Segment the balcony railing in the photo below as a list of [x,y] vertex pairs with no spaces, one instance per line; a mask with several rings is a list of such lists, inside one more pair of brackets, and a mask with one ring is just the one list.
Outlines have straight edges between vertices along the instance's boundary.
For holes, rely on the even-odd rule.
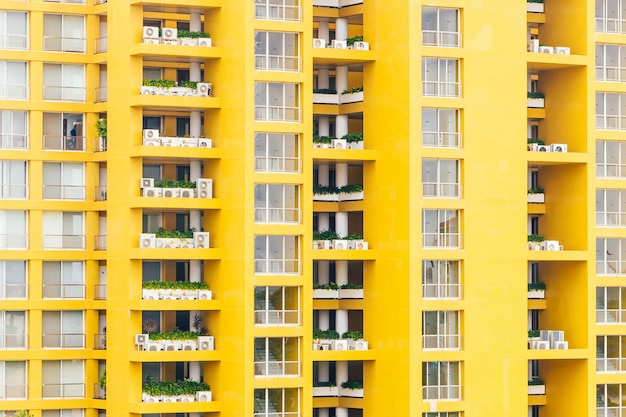
[[452,97],[456,98],[461,97],[461,82],[436,81],[422,81],[423,91],[423,96],[430,97]]
[[28,199],[28,186],[24,184],[0,184],[0,199]]
[[280,275],[297,275],[301,273],[301,261],[298,259],[255,259],[255,274]]
[[422,335],[422,349],[457,350],[461,348],[461,334],[451,334],[447,335]]
[[81,151],[85,151],[86,147],[86,138],[77,136],[63,136],[43,135],[43,149],[46,150]]
[[106,285],[104,284],[97,284],[99,285],[95,285],[94,292],[94,299],[99,300],[105,300],[107,299],[106,292]]
[[601,324],[622,323],[626,323],[626,309],[612,309],[610,310],[596,310],[596,323]]
[[44,2],[58,3],[69,4],[86,4],[86,0],[44,0]]
[[601,212],[596,214],[596,226],[606,226],[610,227],[621,226],[626,226],[626,213],[620,212]]
[[68,333],[60,334],[51,334],[43,333],[42,340],[43,348],[85,348],[85,334],[72,334]]
[[27,336],[24,334],[0,334],[0,349],[27,349]]
[[29,36],[25,35],[5,34],[0,35],[0,49],[19,50],[29,50]]
[[255,120],[269,122],[300,122],[300,107],[276,106],[255,106]]
[[300,72],[300,56],[287,56],[265,55],[257,54],[255,57],[255,69],[259,70],[276,71],[281,71]]
[[107,186],[105,185],[103,186],[96,186],[95,188],[94,197],[95,201],[106,201],[107,199]]
[[25,284],[6,284],[0,287],[0,299],[23,299],[27,298],[28,292],[28,286]]
[[49,86],[43,85],[43,99],[46,100],[69,101],[72,102],[85,102],[86,98],[86,89],[83,87],[57,86]]
[[461,385],[446,385],[444,386],[423,386],[422,388],[423,400],[461,400]]
[[423,248],[460,248],[461,244],[461,233],[423,233]]
[[461,46],[461,33],[459,32],[433,31],[431,30],[422,30],[422,44],[425,46],[450,47],[457,47],[457,48]]
[[103,87],[99,87],[95,89],[94,94],[94,100],[96,103],[107,102],[107,87],[105,86]]
[[48,384],[44,383],[42,386],[42,396],[44,399],[55,398],[85,398],[85,384],[83,383]]
[[86,39],[84,38],[63,37],[49,36],[44,36],[43,40],[44,50],[47,51],[84,53],[86,50]]
[[77,200],[81,201],[85,201],[85,186],[75,185],[65,185],[47,184],[43,184],[43,199]]
[[85,235],[43,235],[43,249],[85,249]]
[[459,198],[461,194],[461,184],[457,183],[426,182],[423,182],[423,197],[455,198]]
[[0,99],[17,100],[23,100],[29,98],[29,89],[28,85],[24,84],[0,84]]
[[262,223],[285,223],[296,224],[300,223],[300,209],[294,208],[255,208],[255,222]]
[[[283,4],[269,4],[269,0],[261,0],[255,4],[255,18],[258,19],[292,21],[301,21],[301,6],[285,4],[287,3],[292,3],[288,1],[282,1]],[[280,3],[280,1],[274,1],[271,3]]]
[[300,376],[300,361],[269,362],[263,361],[261,362],[255,362],[254,366],[255,368],[255,376]]
[[457,148],[461,147],[461,134],[457,132],[428,132],[424,131],[422,134],[422,145],[426,147],[436,147]]
[[0,249],[28,249],[28,236],[26,235],[2,234],[0,234]]
[[596,166],[596,176],[599,178],[626,178],[626,164],[619,164],[598,163]]
[[27,393],[28,385],[24,384],[8,384],[6,385],[0,385],[0,399],[4,400],[21,399],[27,399]]
[[296,157],[255,157],[255,172],[275,172],[296,173],[300,173],[300,158]]
[[596,371],[600,373],[609,373],[626,372],[626,359],[620,358],[596,358]]
[[423,294],[423,298],[428,299],[460,299],[462,296],[462,287],[460,283],[452,283],[450,284],[422,284]]
[[94,349],[102,350],[106,349],[106,334],[98,334],[94,335]]
[[94,246],[95,250],[106,250],[107,248],[107,235],[96,235],[94,238]]
[[68,299],[85,299],[85,285],[81,284],[43,284],[43,298]]
[[597,65],[596,70],[596,81],[619,82],[626,82],[626,68],[616,67],[610,67],[606,66],[602,67]]
[[596,32],[607,33],[619,34],[626,33],[626,20],[621,19],[607,18],[596,18],[596,22],[595,29]]
[[108,48],[108,37],[100,37],[95,40],[95,53],[102,53],[107,52]]
[[300,317],[301,315],[299,310],[256,310],[255,313],[255,325],[300,325]]

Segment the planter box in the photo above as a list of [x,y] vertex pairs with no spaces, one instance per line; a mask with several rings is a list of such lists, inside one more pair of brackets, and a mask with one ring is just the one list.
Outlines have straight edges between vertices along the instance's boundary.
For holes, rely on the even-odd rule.
[[179,397],[179,401],[182,402],[194,402],[195,400],[195,396],[191,395],[180,395]]
[[197,46],[198,44],[198,42],[196,38],[180,38],[180,44],[183,46]]
[[529,385],[528,388],[528,395],[545,395],[545,385]]
[[313,201],[319,201],[338,202],[339,200],[339,194],[314,194],[313,197]]
[[332,245],[333,249],[338,250],[347,250],[348,248],[348,240],[343,239],[339,239],[337,240],[332,240]]
[[527,107],[530,108],[544,108],[545,106],[545,99],[543,98],[527,98]]
[[344,397],[364,398],[363,397],[363,389],[348,389],[340,387],[339,388],[339,396]]
[[358,102],[362,102],[364,99],[364,91],[359,91],[361,92],[342,94],[340,95],[339,102],[341,104],[353,103]]
[[199,299],[198,298],[198,290],[183,290],[182,299],[191,300]]
[[329,94],[317,93],[313,93],[313,103],[316,104],[339,104],[340,102],[339,95],[337,94]]
[[529,290],[527,294],[528,294],[527,297],[529,299],[545,299],[545,290]]
[[337,386],[329,386],[315,387],[314,385],[313,390],[313,397],[322,397],[337,396],[339,395],[339,391]]
[[361,192],[352,192],[348,193],[340,192],[339,195],[339,201],[352,201],[363,200],[364,196],[363,191],[359,191]]
[[142,299],[147,300],[156,300],[160,299],[159,290],[147,289],[142,289]]
[[544,5],[543,3],[539,3],[527,2],[527,12],[534,13],[544,13]]
[[313,291],[313,299],[338,299],[339,297],[339,290],[316,289],[315,289]]
[[347,143],[347,147],[348,149],[359,150],[364,150],[363,141],[359,141],[357,142],[349,142]]
[[316,249],[327,250],[331,249],[331,241],[329,240],[317,240],[313,241],[313,249]]
[[339,298],[344,299],[362,299],[363,297],[363,289],[339,289]]
[[145,403],[157,403],[161,402],[161,397],[159,396],[153,396],[149,395],[146,393],[142,393],[142,401]]
[[331,142],[331,144],[332,148],[337,149],[347,149],[347,141],[344,139],[333,139]]
[[528,203],[539,204],[544,204],[545,197],[545,193],[538,193],[534,194],[527,194],[527,198]]

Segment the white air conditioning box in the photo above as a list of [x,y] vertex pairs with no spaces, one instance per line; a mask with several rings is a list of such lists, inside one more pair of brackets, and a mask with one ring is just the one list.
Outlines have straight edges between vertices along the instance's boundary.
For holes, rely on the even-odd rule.
[[214,337],[212,336],[198,336],[198,350],[213,350],[215,349],[214,344]]
[[201,138],[199,139],[198,140],[198,147],[201,148],[211,148],[212,146],[212,141],[211,139]]
[[144,129],[143,132],[143,138],[146,139],[158,139],[159,137],[159,130],[153,129]]
[[177,29],[175,28],[163,28],[161,37],[164,39],[170,39],[172,40],[177,39]]
[[313,40],[313,47],[316,48],[326,48],[326,41],[325,39],[315,38]]
[[155,248],[156,246],[156,235],[152,233],[143,233],[141,234],[140,235],[140,248]]
[[553,344],[553,349],[568,349],[568,342],[566,341],[555,341]]
[[550,349],[550,342],[541,340],[542,341],[534,341],[533,344],[534,345],[533,349],[542,350],[546,350]]
[[163,188],[163,197],[174,198],[176,198],[180,196],[179,188]]
[[539,53],[543,53],[552,54],[554,53],[554,48],[550,46],[539,46]]
[[344,139],[332,139],[331,142],[331,146],[336,149],[347,149],[347,141]]
[[143,41],[144,44],[160,44],[160,42],[158,38],[144,38]]
[[196,182],[197,198],[213,198],[212,191],[212,179],[203,178],[199,178]]
[[195,196],[195,190],[190,188],[181,188],[180,191],[180,197],[183,198],[194,198]]
[[336,39],[331,41],[331,47],[335,49],[347,49],[347,41],[345,40],[336,40]]
[[200,300],[211,300],[212,298],[212,291],[207,289],[203,289],[205,290],[198,290],[198,294],[197,299]]
[[193,243],[195,248],[207,249],[210,247],[209,244],[209,239],[210,237],[209,232],[193,232]]
[[348,350],[348,341],[344,339],[340,339],[338,340],[333,340],[332,346],[332,350]]
[[182,349],[180,350],[187,351],[193,351],[197,350],[198,346],[198,343],[194,341],[190,340],[187,340],[182,342]]
[[551,152],[551,149],[550,145],[538,145],[537,151],[542,152]]
[[564,47],[556,46],[554,52],[555,50],[555,54],[564,55],[570,55],[570,48],[568,47]]
[[551,151],[554,152],[561,152],[566,153],[568,150],[568,145],[566,144],[551,144]]
[[145,197],[162,197],[163,188],[148,187],[144,187],[143,189],[142,187],[142,196]]
[[159,36],[159,29],[158,27],[144,26],[143,29],[143,38],[158,38]]
[[140,183],[140,188],[154,187],[154,179],[152,178],[141,178]]
[[546,240],[542,242],[545,251],[559,251],[560,249],[560,245],[558,240]]
[[205,47],[210,47],[212,46],[212,42],[211,38],[198,38],[197,43],[198,41],[198,46]]
[[212,96],[212,83],[200,83],[200,82],[196,84],[197,95],[207,97]]
[[369,43],[367,42],[362,41],[358,41],[353,44],[353,49],[358,50],[369,50]]
[[143,146],[161,146],[161,142],[160,139],[156,138],[157,139],[152,139],[144,138],[143,141]]
[[148,342],[149,338],[149,335],[147,334],[136,334],[135,337],[135,346],[141,347],[143,349]]
[[212,392],[210,391],[197,391],[196,394],[196,401],[201,402],[211,402],[212,400]]
[[530,39],[528,42],[528,46],[527,48],[528,52],[535,52],[533,53],[539,52],[539,40],[537,39]]

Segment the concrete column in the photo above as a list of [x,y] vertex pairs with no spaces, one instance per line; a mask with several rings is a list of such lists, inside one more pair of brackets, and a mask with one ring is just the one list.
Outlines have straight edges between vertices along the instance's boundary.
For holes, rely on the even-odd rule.
[[[348,381],[349,377],[348,376],[348,363],[345,361],[336,361],[336,384],[339,388],[342,382]],[[348,413],[346,408],[336,408],[336,412],[335,417],[347,417]]]
[[318,78],[317,87],[320,88],[329,88],[329,69],[327,68],[319,68],[318,71]]
[[318,132],[319,136],[330,136],[329,134],[330,130],[329,125],[330,127],[329,117],[327,116],[321,116],[319,117],[318,118]]
[[343,91],[348,89],[348,67],[346,66],[337,66],[336,69],[336,89],[339,94]]
[[336,318],[335,329],[339,334],[340,338],[343,333],[349,331],[348,318],[348,311],[346,310],[336,310]]
[[335,264],[336,283],[340,286],[348,283],[348,261],[336,261]]
[[336,132],[335,136],[338,138],[342,138],[344,136],[349,133],[348,126],[348,116],[346,115],[337,115],[335,121],[336,125],[335,128]]
[[327,164],[322,164],[318,165],[318,184],[324,186],[328,186],[329,184],[329,165]]
[[318,38],[321,39],[325,39],[327,43],[327,45],[330,41],[329,21],[319,21],[318,26]]
[[348,37],[348,22],[347,18],[338,18],[335,23],[336,23],[335,32],[335,39],[340,40],[346,40]]
[[[202,112],[198,111],[190,111],[190,137],[195,138],[200,137],[203,133],[201,130],[201,122]],[[198,81],[200,80],[195,80]]]
[[196,32],[201,31],[201,13],[197,12],[191,12],[190,15],[190,31],[194,31]]
[[336,185],[337,187],[341,187],[345,185],[348,185],[348,167],[347,163],[336,163],[335,168],[336,181]]
[[346,212],[337,212],[335,215],[335,229],[336,233],[342,237],[344,237],[348,236],[348,213]]
[[318,272],[318,276],[317,278],[318,284],[328,284],[330,280],[329,279],[329,261],[318,261],[318,266],[317,270]]

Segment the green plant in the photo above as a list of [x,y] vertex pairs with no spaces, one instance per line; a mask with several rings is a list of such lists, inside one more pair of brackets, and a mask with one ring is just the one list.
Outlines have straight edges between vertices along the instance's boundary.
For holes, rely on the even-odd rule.
[[317,89],[313,89],[313,93],[324,94],[337,94],[337,90],[333,89],[325,88],[321,88]]
[[178,38],[210,38],[210,34],[206,32],[198,31],[178,30],[177,34]]
[[335,240],[340,238],[339,234],[338,234],[334,231],[329,229],[325,229],[321,231],[314,231],[313,234],[313,240]]
[[545,283],[540,283],[529,283],[528,286],[528,291],[539,290],[545,290],[546,288],[546,287]]
[[314,381],[313,384],[314,387],[334,387],[336,386],[334,382],[330,381]]
[[542,236],[537,234],[531,234],[529,235],[528,236],[528,242],[542,242],[546,239]]
[[96,121],[95,126],[99,137],[106,138],[107,136],[107,119],[101,118]]
[[534,187],[529,189],[528,190],[528,194],[542,194],[544,193],[544,189],[539,187]]
[[34,417],[34,415],[30,414],[30,416],[26,410],[19,410],[14,413],[14,417]]
[[346,185],[339,188],[340,192],[344,193],[348,193],[359,192],[363,191],[363,186],[360,184],[352,184],[350,185]]
[[357,133],[350,133],[343,136],[342,139],[345,139],[348,143],[352,143],[356,142],[363,141],[363,133],[361,132]]
[[361,234],[350,234],[344,238],[347,240],[363,240],[363,235]]
[[527,98],[536,99],[541,99],[545,98],[545,95],[543,93],[535,92],[528,92],[527,94]]
[[540,337],[540,331],[538,330],[528,330],[528,337],[531,338],[535,338]]
[[314,283],[313,285],[313,289],[333,290],[335,290],[339,289],[339,287],[336,283],[332,282],[331,283],[325,284],[320,284]]
[[528,144],[532,144],[534,143],[540,145],[545,145],[545,142],[543,140],[535,138],[528,138],[527,142]]
[[531,386],[545,385],[545,383],[540,379],[536,378],[528,381],[528,385]]
[[170,80],[143,80],[143,84],[144,86],[148,86],[166,88],[174,87],[177,85],[176,81]]
[[359,380],[348,380],[350,381],[345,381],[341,383],[341,388],[348,389],[363,389],[363,382]]
[[210,386],[202,382],[199,382],[188,379],[173,381],[155,381],[149,377],[142,387],[142,391],[147,394],[153,396],[161,396],[194,395],[198,391],[210,391]]
[[339,333],[336,331],[331,329],[323,330],[319,329],[315,328],[317,329],[313,329],[313,339],[339,339]]
[[313,194],[323,195],[330,194],[337,194],[341,191],[338,187],[330,186],[315,185],[313,188]]
[[150,333],[150,340],[190,340],[197,339],[198,336],[202,336],[202,334],[198,332],[187,331],[181,330],[176,327],[174,329],[168,332],[162,333]]
[[209,289],[209,287],[206,283],[202,282],[176,281],[160,281],[157,280],[153,281],[146,281],[142,283],[142,288],[147,289],[171,289],[194,290],[202,290]]
[[156,232],[156,238],[171,238],[188,239],[193,238],[193,233],[195,230],[194,228],[183,231],[175,230],[171,231],[167,231],[161,228]]
[[363,36],[356,36],[354,37],[348,38],[346,39],[347,43],[347,46],[351,46],[354,45],[355,42],[362,42],[363,40]]
[[180,87],[184,87],[189,88],[196,90],[197,86],[198,81],[181,81],[179,84]]
[[363,333],[360,331],[347,331],[342,334],[342,339],[362,340],[363,338]]
[[313,143],[325,143],[330,144],[333,139],[338,139],[335,137],[314,135],[313,138]]
[[360,92],[364,91],[362,86],[360,87],[355,87],[350,89],[344,90],[343,90],[341,94],[348,94]]
[[345,284],[340,286],[341,289],[363,289],[363,285],[361,284]]
[[105,391],[105,395],[106,393],[106,368],[99,379],[99,383],[98,383],[100,388]]

